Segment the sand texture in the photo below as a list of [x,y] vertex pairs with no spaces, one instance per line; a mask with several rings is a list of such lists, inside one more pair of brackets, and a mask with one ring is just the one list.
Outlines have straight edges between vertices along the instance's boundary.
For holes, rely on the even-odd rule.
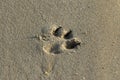
[[0,80],[120,80],[120,0],[0,0]]

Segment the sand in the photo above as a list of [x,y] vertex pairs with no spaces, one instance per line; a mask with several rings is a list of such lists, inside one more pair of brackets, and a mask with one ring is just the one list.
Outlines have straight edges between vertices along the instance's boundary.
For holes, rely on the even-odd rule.
[[0,0],[0,80],[120,80],[120,21],[120,0]]

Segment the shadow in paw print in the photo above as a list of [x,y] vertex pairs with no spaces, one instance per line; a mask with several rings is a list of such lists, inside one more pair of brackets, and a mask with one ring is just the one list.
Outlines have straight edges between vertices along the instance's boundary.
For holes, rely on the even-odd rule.
[[50,50],[50,53],[59,54],[62,52],[61,48],[59,47],[61,47],[59,43],[58,45],[57,43],[53,45]]
[[71,29],[70,31],[69,31],[64,35],[64,39],[69,39],[73,38],[73,34]]
[[63,28],[62,27],[58,27],[54,32],[53,30],[53,35],[57,37],[61,37],[62,35]]
[[67,41],[66,42],[66,47],[65,45],[66,49],[72,49],[77,48],[78,44],[79,46],[81,42],[77,41],[74,39],[73,40]]
[[[53,31],[53,35],[57,37],[61,37],[63,34],[63,28],[61,27],[57,27],[59,28],[55,28],[57,29]],[[73,35],[72,30],[70,30],[66,33],[65,33],[63,37],[65,38],[63,39],[69,39],[73,38]]]

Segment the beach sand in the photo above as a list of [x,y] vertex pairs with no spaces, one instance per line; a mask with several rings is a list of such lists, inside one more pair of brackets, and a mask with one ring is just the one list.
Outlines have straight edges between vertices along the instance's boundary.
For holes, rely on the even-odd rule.
[[120,0],[0,0],[0,80],[120,80],[120,21]]

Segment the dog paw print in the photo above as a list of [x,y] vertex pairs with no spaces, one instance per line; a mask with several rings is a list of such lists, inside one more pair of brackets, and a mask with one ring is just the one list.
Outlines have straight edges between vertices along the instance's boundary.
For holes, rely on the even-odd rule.
[[41,40],[44,41],[43,44],[43,51],[48,54],[54,54],[52,55],[56,54],[60,54],[64,52],[64,50],[69,50],[76,49],[79,45],[80,47],[81,41],[76,38],[74,38],[72,30],[68,30],[68,31],[63,28],[63,27],[55,25],[52,25],[51,28],[47,29],[49,30],[44,31],[43,29],[42,34],[40,37]]

